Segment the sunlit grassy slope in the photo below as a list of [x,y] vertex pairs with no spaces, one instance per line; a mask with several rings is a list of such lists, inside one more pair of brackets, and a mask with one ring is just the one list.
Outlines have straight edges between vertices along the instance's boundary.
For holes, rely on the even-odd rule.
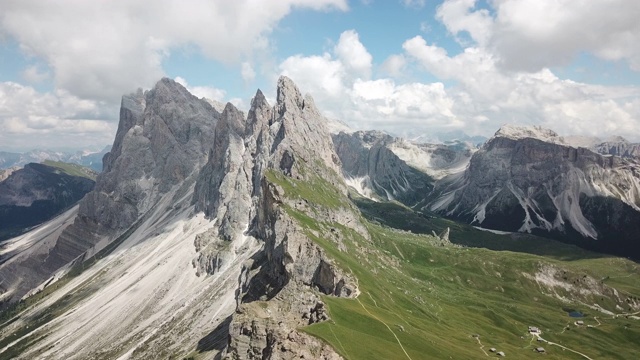
[[[321,245],[341,267],[354,273],[358,279],[361,293],[356,299],[325,298],[332,320],[303,329],[329,343],[347,359],[470,359],[493,357],[502,350],[508,358],[581,359],[640,359],[640,319],[626,313],[633,312],[626,304],[640,297],[640,271],[635,263],[628,260],[591,253],[566,244],[531,236],[496,235],[426,214],[420,214],[395,203],[377,203],[359,198],[356,202],[364,215],[363,221],[371,236],[370,240],[336,223],[322,222],[291,208],[287,211],[309,230],[308,235]],[[285,189],[285,196],[296,198],[313,190],[311,186],[282,177],[270,177]],[[451,244],[427,234],[434,230],[438,233],[447,227],[451,229]],[[527,331],[530,325],[542,329],[542,338],[555,344],[539,341]],[[317,196],[313,202],[316,207],[334,207],[336,198],[326,204]],[[567,310],[578,310],[586,315],[580,319],[568,317]],[[595,304],[616,314],[627,314],[618,316],[594,310]],[[330,233],[329,229],[340,230],[340,237],[316,235]],[[536,347],[545,347],[545,355],[534,352]],[[574,325],[576,320],[583,320],[584,326]],[[617,288],[617,297],[611,287]]]
[[57,169],[63,173],[67,174],[71,176],[75,176],[84,177],[95,181],[96,177],[96,172],[88,168],[81,165],[62,162],[57,161],[45,160],[43,164]]

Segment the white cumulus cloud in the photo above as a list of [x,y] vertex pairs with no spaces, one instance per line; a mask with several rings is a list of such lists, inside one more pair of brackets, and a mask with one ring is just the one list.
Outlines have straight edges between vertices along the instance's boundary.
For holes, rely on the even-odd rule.
[[[103,145],[111,142],[116,126],[113,120],[117,115],[117,110],[103,103],[90,100],[83,100],[63,90],[57,90],[51,93],[41,93],[30,87],[11,82],[0,82],[0,89],[0,143],[5,149],[26,150],[30,148],[45,148],[76,147],[94,148],[96,144]],[[32,141],[24,141],[27,135]],[[59,138],[64,135],[64,142]]]
[[[356,128],[382,129],[399,134],[408,133],[448,131],[454,129],[462,129],[471,134],[491,135],[504,123],[546,126],[563,134],[600,135],[624,134],[632,139],[640,139],[640,88],[632,86],[607,86],[587,84],[560,78],[546,67],[536,71],[507,71],[500,65],[500,56],[493,54],[492,49],[477,44],[466,47],[461,53],[450,55],[444,48],[429,43],[420,35],[403,42],[404,53],[392,55],[381,66],[383,77],[371,78],[366,72],[355,72],[350,57],[341,54],[338,44],[332,53],[307,56],[298,55],[287,58],[280,65],[281,72],[296,81],[303,91],[311,93],[327,116],[341,119]],[[441,82],[423,83],[414,81],[397,82],[410,67],[416,72],[416,65],[419,71],[425,71],[448,84]],[[341,34],[339,43],[349,39],[354,42],[361,53],[369,53],[352,30]]]
[[[535,72],[522,71],[516,72],[506,71],[499,66],[497,57],[483,47],[468,47],[461,53],[454,56],[448,55],[445,49],[427,43],[421,36],[406,40],[403,46],[407,56],[414,60],[426,70],[440,78],[454,80],[456,84],[447,91],[456,99],[453,109],[458,118],[467,121],[469,131],[480,131],[480,126],[486,130],[497,129],[502,123],[535,124],[546,126],[564,134],[597,135],[625,134],[634,138],[640,138],[640,112],[633,105],[640,97],[640,88],[632,86],[605,86],[582,83],[558,78],[548,67]],[[482,118],[481,122],[470,121]]]
[[359,77],[367,79],[371,78],[372,62],[373,58],[359,39],[359,35],[353,30],[349,30],[342,33],[334,50],[336,55],[345,67]]
[[249,62],[243,62],[241,66],[241,76],[245,82],[252,82],[255,78],[256,74],[255,71],[252,66]]
[[296,8],[307,8],[320,11],[335,9],[343,11],[349,9],[346,0],[268,0],[260,1],[194,0],[187,3],[177,0],[159,0],[152,3],[126,0],[95,0],[89,1],[63,0],[54,2],[34,0],[7,0],[0,3],[0,33],[15,39],[27,54],[44,60],[50,66],[55,86],[83,98],[117,101],[121,95],[139,87],[149,87],[163,75],[162,60],[173,51],[186,46],[195,47],[210,59],[226,62],[233,62],[268,44],[267,36],[280,20]]
[[530,0],[503,0],[489,2],[492,11],[478,7],[478,0],[446,0],[438,7],[436,17],[443,23],[449,32],[457,36],[461,33],[467,33],[478,45],[488,47],[500,60],[500,65],[510,70],[535,72],[545,67],[568,65],[580,52],[590,53],[605,60],[622,60],[627,62],[632,69],[640,72],[640,49],[637,45],[640,41],[640,2],[624,0],[593,1],[587,0],[558,0],[552,1]]
[[[280,65],[281,73],[290,77],[300,86],[301,90],[312,94],[318,105],[329,117],[341,119],[356,128],[365,129],[384,129],[398,132],[410,127],[423,127],[428,126],[449,127],[462,125],[452,112],[453,100],[447,93],[442,83],[423,84],[416,82],[397,84],[392,78],[371,79],[372,58],[355,31],[350,30],[342,33],[332,53],[325,53],[321,56],[315,55],[309,56],[295,55],[284,60]],[[405,66],[404,54],[391,57],[385,66],[389,71],[398,72]],[[350,53],[344,50],[349,45]]]

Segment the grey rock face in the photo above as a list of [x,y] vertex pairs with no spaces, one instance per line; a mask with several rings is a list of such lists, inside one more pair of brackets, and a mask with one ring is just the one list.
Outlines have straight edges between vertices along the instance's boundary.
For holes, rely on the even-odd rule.
[[[603,156],[585,148],[575,148],[565,145],[560,141],[545,141],[556,137],[545,131],[545,137],[518,136],[519,132],[509,131],[506,136],[500,131],[474,154],[466,171],[444,179],[437,184],[432,195],[429,209],[485,227],[501,230],[529,232],[551,235],[600,251],[640,255],[640,246],[635,238],[638,228],[636,218],[640,220],[640,180],[638,176],[640,165],[636,161],[615,156]],[[600,219],[605,208],[612,210],[609,216],[629,220],[625,225],[619,220],[620,229],[603,223]]]
[[[135,216],[144,213],[154,201],[154,192],[163,193],[173,186],[183,181],[203,164],[219,115],[207,102],[196,98],[180,85],[169,79],[163,79],[153,89],[142,96],[140,92],[132,96],[124,97],[121,113],[122,120],[114,144],[112,152],[108,154],[104,173],[99,176],[97,190],[104,193],[115,193],[121,195],[116,200],[136,206]],[[109,228],[120,229],[131,225],[133,219],[125,218],[106,223]],[[86,201],[86,213],[90,216],[94,205]]]
[[227,104],[217,125],[213,142],[213,147],[209,154],[208,162],[201,171],[196,184],[193,201],[197,211],[204,211],[208,217],[215,219],[215,227],[204,237],[199,237],[196,241],[196,249],[199,253],[198,258],[194,260],[194,265],[198,269],[198,273],[207,273],[212,274],[221,268],[231,256],[233,249],[230,242],[243,236],[247,228],[252,215],[250,210],[252,203],[252,172],[253,164],[252,151],[256,146],[255,139],[251,136],[246,137],[246,121],[243,114],[231,104]]
[[195,97],[180,85],[169,79],[162,79],[155,88],[144,94],[140,92],[122,98],[121,119],[112,150],[104,158],[104,172],[98,177],[96,189],[87,199],[81,203],[80,215],[95,220],[108,229],[122,230],[132,225],[135,220],[152,206],[160,194],[165,193],[173,186],[183,181],[202,166],[219,114],[206,102]]
[[81,201],[77,221],[63,233],[49,256],[46,266],[53,270],[70,261],[95,244],[105,236],[115,236],[125,231],[154,206],[160,197],[174,186],[189,181],[205,162],[208,149],[220,114],[208,103],[191,95],[185,88],[171,80],[165,78],[158,82],[153,89],[145,93],[140,90],[136,93],[123,97],[119,125],[112,149],[104,158],[104,171],[98,176],[95,189]]
[[[195,188],[194,201],[197,210],[204,211],[209,218],[215,219],[215,225],[208,237],[209,241],[198,241],[196,245],[199,255],[194,261],[199,273],[206,273],[218,269],[222,261],[242,243],[243,237],[255,231],[263,222],[263,214],[259,209],[264,200],[264,178],[266,171],[270,169],[301,180],[307,174],[320,174],[347,193],[337,173],[340,163],[333,150],[333,144],[326,128],[326,121],[316,108],[311,97],[303,97],[291,80],[283,76],[278,81],[277,104],[271,108],[260,90],[256,93],[246,120],[238,110],[228,103],[218,124],[209,160],[202,170]],[[232,243],[225,245],[219,241],[227,241]],[[305,169],[304,173],[300,171],[302,165]]]
[[[316,107],[312,97],[308,95],[303,97],[293,82],[288,77],[281,77],[278,82],[277,101],[273,113],[273,120],[270,126],[275,133],[271,151],[273,155],[272,164],[276,164],[283,170],[283,166],[289,167],[288,172],[296,161],[303,162],[312,172],[325,173],[327,167],[338,175],[340,171],[340,161],[333,150],[333,143],[327,127],[327,122]],[[304,174],[292,173],[291,176],[304,178]],[[329,177],[333,184],[337,186],[342,184]],[[321,160],[319,162],[311,161],[313,159]]]
[[[230,334],[228,351],[226,359],[269,359],[273,360],[286,359],[315,359],[332,360],[343,359],[331,347],[319,340],[295,329],[296,327],[329,320],[323,303],[315,298],[306,298],[306,294],[286,292],[290,299],[306,299],[302,301],[270,300],[267,308],[261,308],[259,304],[253,303],[242,304],[237,310],[229,330]],[[302,311],[304,318],[299,317]]]
[[[340,249],[347,251],[339,236],[328,229],[339,224],[367,237],[367,232],[355,207],[345,200],[347,189],[340,174],[340,162],[323,119],[310,97],[303,97],[291,81],[283,76],[278,83],[277,103],[272,108],[258,90],[247,117],[228,103],[221,115],[205,101],[196,99],[171,80],[163,79],[148,93],[139,92],[123,98],[119,128],[112,151],[104,157],[105,170],[98,178],[96,189],[81,202],[75,222],[65,228],[48,255],[44,267],[43,280],[62,264],[79,263],[95,251],[94,245],[124,238],[121,254],[134,264],[167,265],[143,252],[139,263],[136,250],[172,243],[163,253],[164,259],[190,259],[201,279],[174,273],[176,279],[190,278],[193,284],[209,284],[197,290],[199,298],[217,298],[222,307],[213,320],[216,346],[220,344],[219,335],[229,328],[228,354],[232,358],[291,359],[300,357],[334,359],[340,358],[329,346],[297,330],[301,325],[328,320],[328,313],[320,301],[321,294],[350,297],[358,295],[358,285],[354,276],[340,268],[312,238],[321,236],[336,242]],[[331,206],[286,196],[290,186],[307,186],[314,182],[322,184],[325,192],[331,191],[336,204]],[[313,236],[291,211],[310,213],[326,230]],[[229,319],[229,300],[234,294],[238,311]],[[150,276],[144,278],[146,284],[167,283]],[[119,283],[121,277],[114,277],[109,284]],[[201,278],[216,272],[219,277]],[[232,285],[238,273],[237,289]]]
[[[315,338],[303,333],[282,324],[299,323],[292,315],[298,313],[297,309],[292,308],[286,301],[269,301],[266,308],[262,308],[254,303],[250,303],[241,305],[234,316],[235,320],[230,327],[230,335],[229,352],[226,359],[315,359],[332,360],[343,359],[331,347]],[[314,303],[310,301],[303,307],[306,321],[305,325],[329,319],[323,303],[319,301]],[[300,297],[300,294],[287,294],[294,297]]]
[[362,187],[370,189],[379,197],[390,200],[398,200],[407,204],[414,205],[424,199],[431,189],[433,181],[428,175],[410,166],[396,155],[389,147],[396,140],[392,137],[378,131],[360,131],[352,134],[341,133],[333,136],[336,151],[343,165],[342,170],[345,178],[362,182]]
[[[309,320],[309,314],[321,293],[339,296],[354,296],[358,293],[356,280],[338,268],[319,246],[309,238],[302,227],[285,211],[284,206],[295,208],[302,206],[283,197],[284,190],[269,179],[268,173],[300,180],[320,178],[335,186],[345,196],[347,191],[339,172],[340,162],[333,149],[333,144],[326,127],[326,120],[320,114],[310,97],[303,97],[290,79],[283,77],[278,80],[278,93],[276,106],[270,107],[262,93],[258,90],[246,119],[231,105],[227,105],[218,124],[208,161],[202,170],[196,184],[193,201],[197,210],[203,211],[215,223],[211,230],[196,239],[197,256],[193,263],[199,274],[214,273],[221,269],[242,250],[248,236],[263,241],[263,248],[242,271],[237,297],[238,311],[233,317],[230,326],[229,358],[238,359],[293,359],[302,355],[311,356],[316,350],[328,359],[337,357],[335,352],[295,329]],[[330,212],[317,209],[319,218],[341,217],[333,221],[348,223],[359,232],[366,232],[361,226],[353,209]],[[315,321],[321,320],[325,314],[318,310],[313,312]],[[268,301],[265,306],[268,312],[254,303],[258,300]]]
[[591,148],[596,152],[605,155],[613,155],[623,157],[640,158],[640,144],[636,143],[630,143],[624,139],[621,138],[616,141],[607,141],[597,144]]

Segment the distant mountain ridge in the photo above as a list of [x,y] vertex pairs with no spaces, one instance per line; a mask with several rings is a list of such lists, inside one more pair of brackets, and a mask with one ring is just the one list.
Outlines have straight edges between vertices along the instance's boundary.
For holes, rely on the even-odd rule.
[[41,163],[47,160],[54,161],[59,161],[68,163],[72,163],[88,167],[98,172],[102,171],[102,157],[110,150],[111,146],[108,146],[97,152],[87,151],[79,151],[72,153],[47,150],[32,150],[25,153],[21,153],[0,151],[0,169],[5,169],[13,167],[21,167],[29,163]]
[[37,225],[52,218],[73,205],[87,193],[92,190],[95,183],[95,173],[91,174],[90,170],[83,170],[80,166],[61,163],[48,162],[45,164],[31,163],[24,166],[24,168],[13,171],[8,177],[0,182],[0,240],[19,234],[29,227]]
[[473,224],[497,230],[528,232],[551,236],[595,250],[640,258],[640,243],[637,238],[640,230],[640,162],[636,158],[605,155],[584,147],[573,147],[553,131],[538,127],[504,126],[474,154],[465,170],[442,179],[436,184],[425,208]]
[[536,126],[504,125],[478,149],[460,144],[420,144],[374,131],[333,134],[334,144],[342,161],[343,173],[347,182],[360,194],[373,199],[396,200],[416,209],[436,213],[478,226],[501,231],[526,232],[548,236],[598,251],[640,258],[640,243],[637,239],[640,229],[640,161],[636,156],[638,147],[619,137],[611,138],[604,142],[597,138],[563,137],[551,130]]

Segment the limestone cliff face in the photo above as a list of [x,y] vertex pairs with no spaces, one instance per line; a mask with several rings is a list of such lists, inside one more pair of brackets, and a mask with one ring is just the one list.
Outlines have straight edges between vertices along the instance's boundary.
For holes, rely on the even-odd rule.
[[640,144],[636,143],[631,143],[622,138],[616,139],[611,139],[593,146],[591,149],[598,153],[605,155],[613,155],[623,157],[640,158]]
[[204,164],[216,124],[220,116],[209,103],[193,96],[185,88],[171,80],[164,78],[153,89],[143,94],[142,92],[123,97],[121,112],[121,120],[111,152],[105,155],[103,172],[97,179],[96,189],[81,204],[79,215],[96,222],[107,229],[122,230],[130,226],[155,203],[160,195],[167,192],[170,188],[184,181]]
[[[358,296],[357,279],[334,264],[332,260],[316,242],[309,238],[307,231],[297,220],[293,219],[287,209],[295,209],[311,215],[318,221],[334,221],[353,229],[364,236],[368,236],[359,221],[356,211],[348,206],[337,209],[327,209],[320,206],[307,205],[304,200],[288,198],[286,191],[268,177],[264,177],[260,183],[261,196],[257,208],[257,216],[252,229],[254,235],[264,240],[264,252],[251,263],[247,263],[240,280],[239,305],[231,323],[228,357],[236,359],[293,359],[302,358],[335,359],[341,358],[334,350],[311,337],[296,330],[301,326],[329,319],[319,296],[323,294],[346,297]],[[291,178],[309,181],[316,177],[321,177],[344,196],[346,188],[338,171],[340,164],[326,126],[326,120],[321,117],[309,96],[303,98],[289,79],[284,78],[279,81],[278,97],[270,127],[275,130],[268,167]],[[268,300],[265,308],[269,316],[255,316],[260,301]],[[327,233],[318,235],[327,238],[332,235]]]
[[[339,174],[340,164],[326,126],[326,120],[319,113],[310,97],[303,97],[290,79],[283,77],[278,80],[277,103],[272,108],[259,90],[256,94],[246,120],[231,104],[227,105],[216,128],[216,133],[207,163],[203,168],[196,184],[193,201],[197,210],[202,211],[214,222],[214,226],[196,239],[195,245],[198,255],[193,262],[199,275],[222,272],[252,239],[262,242],[262,249],[243,268],[236,299],[238,306],[229,326],[230,338],[228,356],[237,359],[268,359],[297,358],[301,355],[322,354],[327,358],[337,358],[336,352],[295,329],[308,322],[312,312],[316,322],[322,318],[315,309],[321,293],[339,296],[356,296],[357,284],[352,276],[344,273],[306,233],[299,223],[285,209],[304,206],[284,197],[284,190],[270,178],[274,176],[283,176],[300,182],[321,177],[343,196],[348,192]],[[319,218],[339,217],[339,221],[350,224],[365,233],[352,209],[339,210],[335,214],[317,207],[315,216]],[[273,318],[283,319],[274,324]],[[265,308],[271,315],[265,317]]]
[[[275,155],[272,164],[277,164],[282,171],[289,172],[293,177],[305,176],[298,173],[292,173],[296,168],[292,165],[296,162],[304,162],[309,169],[318,173],[326,172],[325,167],[339,174],[340,170],[340,162],[333,149],[333,143],[327,128],[327,121],[320,113],[316,107],[312,97],[308,95],[303,97],[295,85],[289,78],[281,77],[278,83],[277,102],[274,108],[271,126],[275,132],[271,152]],[[335,185],[339,185],[339,182],[332,179]],[[320,163],[313,160],[320,160]]]
[[376,131],[360,131],[352,134],[342,133],[333,135],[336,151],[342,163],[345,178],[354,183],[354,187],[362,191],[366,195],[370,196],[374,194],[386,200],[397,200],[410,205],[414,205],[424,199],[431,189],[433,181],[427,174],[409,165],[392,151],[390,147],[395,143],[396,139],[389,135]]
[[336,152],[342,162],[342,172],[348,184],[363,196],[391,200],[397,200],[409,206],[418,206],[424,203],[433,188],[434,182],[459,168],[464,168],[474,150],[463,145],[425,144],[417,144],[377,131],[359,131],[351,133],[342,132],[332,135]]
[[[463,172],[444,179],[437,184],[428,208],[481,226],[500,230],[530,232],[550,235],[597,250],[640,257],[640,245],[637,240],[637,234],[640,228],[640,180],[637,175],[640,170],[640,165],[636,160],[612,156],[603,156],[585,148],[575,148],[564,144],[556,134],[548,130],[538,136],[539,128],[534,132],[498,131],[472,158],[467,169]],[[604,222],[602,217],[606,211],[609,220]]]
[[267,171],[273,170],[298,179],[304,179],[307,173],[328,179],[346,195],[346,188],[337,174],[340,163],[333,150],[333,144],[326,128],[326,121],[315,107],[311,97],[303,97],[291,80],[282,76],[278,81],[277,104],[271,108],[260,90],[256,93],[246,119],[232,104],[227,105],[216,128],[216,133],[207,163],[202,170],[195,188],[194,199],[196,210],[205,212],[216,224],[209,233],[201,235],[195,244],[200,256],[194,261],[199,273],[213,273],[228,261],[247,235],[252,234],[263,222],[260,206],[264,201],[264,178]]
[[40,263],[34,272],[39,276],[18,284],[7,284],[12,290],[14,297],[19,297],[43,281],[57,270],[100,242],[108,242],[124,232],[143,216],[172,188],[193,184],[193,179],[206,160],[207,150],[220,114],[205,101],[196,98],[180,85],[169,79],[161,79],[153,89],[144,93],[142,91],[123,97],[120,115],[120,122],[111,152],[104,155],[104,170],[97,178],[95,188],[80,201],[77,215],[73,224],[65,228],[56,240],[45,261]]
[[94,243],[80,238],[91,234],[115,234],[123,232],[152,207],[167,191],[191,177],[204,164],[208,147],[220,115],[209,103],[193,96],[183,87],[172,80],[165,78],[158,82],[153,89],[145,93],[139,92],[123,97],[120,115],[121,119],[111,152],[104,156],[104,171],[98,177],[95,190],[88,194],[81,203],[76,224],[64,232],[50,256],[52,266],[64,264],[79,255]]
[[[74,309],[61,320],[71,332],[81,331],[74,326],[80,317],[92,336],[104,335],[100,345],[117,354],[139,347],[132,357],[145,359],[147,344],[167,344],[168,337],[174,349],[187,349],[193,340],[184,338],[186,333],[212,332],[203,341],[223,355],[236,359],[340,358],[333,349],[297,330],[300,326],[329,319],[320,297],[324,295],[352,297],[359,295],[356,277],[336,263],[318,243],[318,239],[334,241],[341,250],[346,249],[334,227],[369,238],[357,210],[347,199],[348,190],[340,173],[341,165],[324,119],[309,96],[304,97],[290,79],[283,77],[278,80],[277,103],[271,107],[260,90],[256,93],[247,116],[228,103],[221,114],[206,101],[197,99],[171,80],[163,79],[150,91],[123,97],[120,123],[112,150],[104,159],[104,172],[98,177],[96,188],[81,202],[74,223],[69,225],[75,213],[70,213],[60,236],[49,243],[54,248],[40,247],[46,260],[28,290],[42,284],[60,266],[80,263],[102,246],[116,247],[113,254],[97,262],[112,270],[101,272],[105,283],[85,290],[92,294],[102,294],[113,286],[129,289],[114,294],[122,303],[142,303],[163,330],[144,328],[124,314],[129,308],[104,319],[110,325],[90,326],[92,315]],[[79,351],[77,357],[92,357],[103,349],[91,349],[90,339],[55,333],[35,346],[33,351],[50,351],[64,357],[70,346]],[[298,219],[303,214],[322,224],[322,230],[311,230]],[[90,296],[86,300],[108,307],[111,296]],[[33,262],[20,262],[20,271],[33,267]],[[297,186],[307,189],[303,196],[295,191]],[[78,275],[88,277],[97,266]],[[21,256],[33,260],[27,250]],[[330,206],[325,203],[325,196],[333,200]],[[192,317],[179,317],[192,310]],[[134,309],[136,319],[143,314]],[[187,300],[184,294],[196,294]],[[325,192],[322,196],[308,192]]]

